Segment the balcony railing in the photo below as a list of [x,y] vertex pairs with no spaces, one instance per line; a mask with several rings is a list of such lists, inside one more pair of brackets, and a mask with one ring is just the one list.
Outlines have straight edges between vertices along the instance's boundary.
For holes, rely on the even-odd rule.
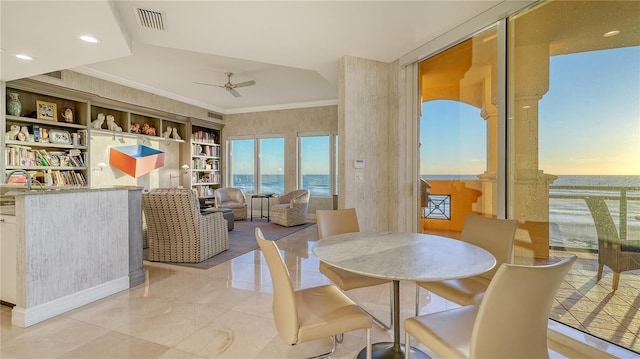
[[[640,186],[574,186],[564,185],[562,186],[549,186],[549,199],[558,199],[575,200],[584,199],[590,197],[598,197],[608,201],[619,201],[619,207],[617,213],[612,210],[611,215],[618,224],[618,232],[621,240],[627,239],[629,235],[629,219],[635,222],[633,227],[640,225]],[[562,205],[550,202],[550,212]],[[580,216],[586,214],[577,212],[573,215]],[[568,207],[566,212],[571,212]],[[566,214],[571,215],[571,213]]]

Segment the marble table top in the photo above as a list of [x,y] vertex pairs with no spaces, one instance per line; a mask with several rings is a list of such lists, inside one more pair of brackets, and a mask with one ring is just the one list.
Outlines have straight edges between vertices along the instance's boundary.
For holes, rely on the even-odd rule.
[[367,276],[395,280],[428,281],[437,281],[475,276],[491,270],[496,263],[494,256],[485,250],[462,241],[439,236],[415,233],[377,232],[358,232],[338,235],[324,238],[316,243],[313,248],[314,255],[322,261],[339,268]]

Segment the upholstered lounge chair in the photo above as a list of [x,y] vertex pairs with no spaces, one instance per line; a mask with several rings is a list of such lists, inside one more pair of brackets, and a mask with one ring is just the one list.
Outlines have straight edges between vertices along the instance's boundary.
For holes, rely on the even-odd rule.
[[304,189],[300,189],[288,193],[277,198],[277,203],[271,207],[271,222],[288,227],[306,223],[309,199],[310,195],[308,190]]
[[202,215],[196,195],[190,189],[155,189],[143,194],[143,210],[147,227],[148,247],[148,260],[153,261],[188,263],[196,263],[201,262],[229,248],[227,224],[221,212]]
[[220,208],[228,208],[233,210],[234,214],[234,220],[243,220],[247,218],[247,207],[245,194],[243,193],[241,189],[232,187],[225,187],[216,189],[214,193],[215,207]]

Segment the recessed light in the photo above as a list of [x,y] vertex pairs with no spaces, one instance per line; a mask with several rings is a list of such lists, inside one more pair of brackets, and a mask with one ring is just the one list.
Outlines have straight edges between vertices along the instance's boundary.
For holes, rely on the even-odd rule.
[[610,37],[620,34],[621,31],[619,30],[612,30],[614,31],[610,31],[603,34],[603,37]]
[[91,43],[97,43],[101,41],[96,38],[88,35],[83,35],[79,37],[81,38],[80,39],[86,42]]
[[23,60],[32,60],[34,59],[30,56],[23,54],[16,54],[15,57],[16,57]]

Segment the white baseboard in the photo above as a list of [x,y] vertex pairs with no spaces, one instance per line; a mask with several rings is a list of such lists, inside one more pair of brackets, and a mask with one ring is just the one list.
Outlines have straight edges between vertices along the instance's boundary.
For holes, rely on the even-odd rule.
[[68,295],[34,307],[26,308],[15,306],[12,311],[12,325],[23,327],[27,327],[64,313],[129,288],[129,277],[125,276],[69,295]]

